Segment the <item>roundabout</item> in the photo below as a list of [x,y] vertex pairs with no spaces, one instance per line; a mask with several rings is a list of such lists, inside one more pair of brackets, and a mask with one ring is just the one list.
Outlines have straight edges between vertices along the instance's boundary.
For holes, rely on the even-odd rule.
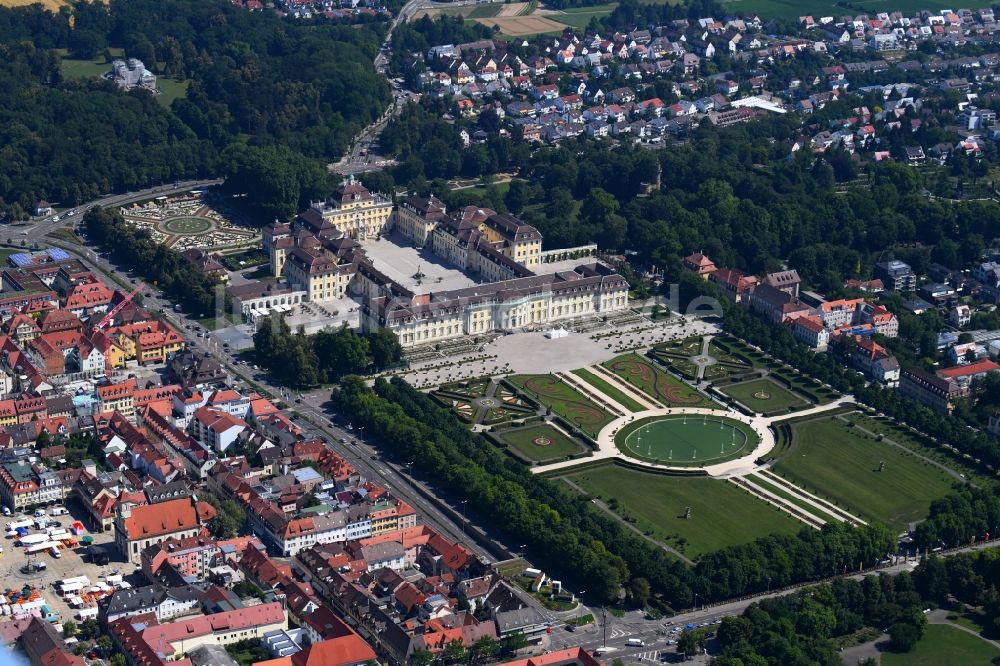
[[761,438],[750,427],[734,419],[719,415],[705,414],[697,415],[684,414],[645,418],[626,425],[615,436],[615,445],[627,457],[671,466],[700,467],[723,462],[744,456],[755,449]]

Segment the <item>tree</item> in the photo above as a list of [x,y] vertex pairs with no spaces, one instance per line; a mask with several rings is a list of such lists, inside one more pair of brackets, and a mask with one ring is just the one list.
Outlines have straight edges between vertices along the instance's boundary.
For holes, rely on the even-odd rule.
[[646,606],[651,595],[651,588],[648,580],[643,577],[635,577],[629,583],[629,591],[633,604],[637,607],[642,608]]
[[501,639],[501,651],[505,654],[511,654],[526,647],[528,643],[527,639],[522,632],[517,632]]
[[63,624],[63,633],[64,637],[69,638],[73,637],[77,632],[77,625],[73,621],[69,620]]
[[376,368],[383,369],[397,363],[402,357],[403,351],[396,335],[387,328],[379,328],[368,336],[372,361]]
[[96,642],[97,647],[101,649],[104,654],[109,653],[113,647],[113,643],[109,635],[104,634],[104,635],[99,636]]
[[457,663],[465,660],[468,654],[466,649],[460,639],[455,639],[447,644],[443,652],[443,658],[445,663]]
[[120,653],[114,653],[109,660],[110,666],[127,666],[127,660],[125,656]]
[[92,639],[100,634],[100,626],[96,619],[90,618],[86,619],[80,624],[78,635],[85,640]]
[[471,654],[473,662],[481,662],[490,660],[497,652],[499,648],[499,643],[492,636],[484,636],[476,641],[471,650]]
[[920,639],[922,634],[921,628],[910,622],[897,622],[891,626],[889,630],[890,638],[890,646],[893,651],[903,653],[911,651]]
[[677,650],[685,655],[693,655],[700,654],[704,649],[707,639],[704,632],[684,630],[678,639]]
[[423,649],[418,648],[411,654],[410,661],[411,666],[431,666],[435,660],[433,653]]

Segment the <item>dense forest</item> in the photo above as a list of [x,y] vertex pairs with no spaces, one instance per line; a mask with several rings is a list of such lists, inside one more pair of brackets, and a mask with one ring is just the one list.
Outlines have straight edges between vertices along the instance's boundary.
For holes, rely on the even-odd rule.
[[345,323],[339,328],[326,328],[309,337],[301,328],[293,334],[284,319],[280,317],[267,317],[259,323],[254,338],[255,353],[259,364],[270,370],[280,383],[302,388],[339,380],[345,375],[385,369],[397,365],[402,357],[402,349],[395,334],[383,327],[372,333],[358,334]]
[[[52,15],[35,6],[0,10],[0,151],[6,167],[0,175],[0,210],[20,218],[39,197],[69,207],[111,191],[124,191],[184,178],[235,175],[232,186],[257,198],[249,203],[276,201],[262,215],[292,214],[308,196],[330,189],[321,167],[341,154],[352,135],[382,113],[391,99],[387,82],[375,70],[372,62],[385,29],[384,25],[342,26],[321,20],[285,20],[272,13],[248,12],[222,0],[115,0],[109,4],[79,2]],[[141,59],[156,75],[187,82],[187,92],[167,107],[146,91],[120,92],[113,83],[99,79],[63,79],[62,59],[107,59],[114,48]],[[257,167],[262,161],[272,166],[268,172]]]

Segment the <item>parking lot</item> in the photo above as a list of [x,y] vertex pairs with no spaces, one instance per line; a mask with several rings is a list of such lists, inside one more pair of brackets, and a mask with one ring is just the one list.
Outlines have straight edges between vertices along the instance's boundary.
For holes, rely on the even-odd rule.
[[[0,573],[3,577],[3,589],[19,589],[27,585],[37,588],[51,610],[62,620],[76,620],[77,609],[73,609],[61,598],[53,587],[54,581],[83,575],[88,576],[92,585],[117,569],[123,574],[132,573],[133,566],[114,561],[106,566],[97,566],[84,557],[88,547],[80,546],[74,549],[62,549],[60,558],[55,558],[47,551],[27,556],[24,548],[14,545],[15,538],[7,536],[3,541],[3,553],[0,559]],[[93,536],[95,545],[114,542],[113,533],[92,533],[88,531],[80,536]],[[71,514],[52,517],[66,527],[75,522],[82,522],[82,515],[75,516]],[[41,562],[47,566],[44,570],[24,574],[21,570],[25,565]],[[16,518],[3,516],[4,525]],[[31,528],[29,534],[37,534],[45,531]],[[29,517],[34,512],[28,512]]]

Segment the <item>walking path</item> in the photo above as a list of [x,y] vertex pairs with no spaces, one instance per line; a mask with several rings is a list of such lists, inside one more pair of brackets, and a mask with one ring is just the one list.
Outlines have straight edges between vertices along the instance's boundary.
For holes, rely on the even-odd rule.
[[603,365],[597,364],[587,367],[587,369],[616,388],[623,393],[649,409],[663,408],[663,405],[652,398],[623,381],[618,375],[606,369]]
[[941,609],[937,609],[928,613],[927,618],[929,623],[934,624],[948,625],[954,628],[970,634],[983,641],[988,643],[996,648],[1000,649],[1000,642],[983,637],[980,633],[970,628],[947,619],[948,611]]
[[586,397],[593,400],[601,406],[609,407],[612,411],[616,412],[620,415],[631,414],[631,410],[622,405],[596,387],[590,384],[581,378],[569,372],[557,372],[556,376],[568,385],[580,392]]
[[[773,417],[749,416],[722,408],[676,407],[660,408],[620,416],[602,429],[596,439],[598,447],[593,456],[556,462],[531,468],[533,473],[544,473],[571,468],[581,464],[589,464],[596,460],[609,460],[620,458],[652,469],[691,471],[691,467],[680,467],[654,463],[625,455],[616,445],[615,436],[625,425],[641,419],[674,415],[709,416],[723,416],[740,422],[752,428],[759,438],[758,446],[746,456],[736,459],[700,468],[710,476],[726,478],[732,476],[742,476],[764,468],[755,461],[766,456],[775,446],[775,437],[770,427],[774,422],[790,418],[787,414]],[[836,401],[823,405],[818,405],[794,414],[795,418],[824,413],[854,403],[854,396],[847,395]]]
[[[646,534],[636,526],[624,520],[601,500],[596,498],[592,498],[592,502],[599,508],[613,517],[627,528],[639,535],[649,540],[674,555],[688,564],[693,566],[694,562],[678,551],[670,546]],[[567,477],[561,479],[585,497],[591,494],[578,484]]]

